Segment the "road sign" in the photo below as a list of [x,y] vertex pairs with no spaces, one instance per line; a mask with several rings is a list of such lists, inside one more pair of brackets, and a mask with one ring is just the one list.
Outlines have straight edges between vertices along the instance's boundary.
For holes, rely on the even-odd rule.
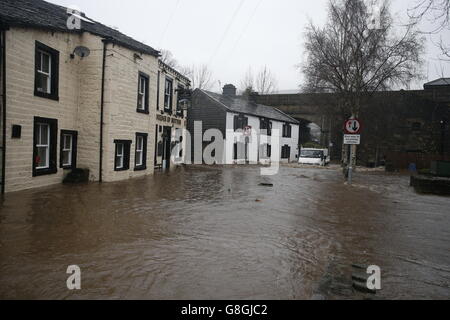
[[252,135],[252,127],[250,126],[246,126],[244,129],[244,136],[249,137]]
[[344,135],[344,144],[347,145],[360,145],[361,143],[361,136],[356,134],[351,134],[353,135]]
[[357,119],[349,119],[345,124],[345,132],[348,134],[359,134],[361,130],[361,124],[359,120]]

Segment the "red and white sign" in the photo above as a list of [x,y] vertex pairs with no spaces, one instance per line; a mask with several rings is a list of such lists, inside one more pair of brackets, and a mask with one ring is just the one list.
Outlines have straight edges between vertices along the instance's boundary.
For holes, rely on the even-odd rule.
[[359,120],[357,119],[349,119],[345,124],[345,132],[348,134],[359,134],[361,131],[361,124]]

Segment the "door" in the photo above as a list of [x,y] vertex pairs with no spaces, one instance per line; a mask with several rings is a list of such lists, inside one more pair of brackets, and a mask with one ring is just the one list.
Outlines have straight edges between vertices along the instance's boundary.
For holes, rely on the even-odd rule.
[[171,156],[171,146],[172,128],[170,127],[164,127],[163,132],[163,160],[163,169],[168,169],[170,168]]

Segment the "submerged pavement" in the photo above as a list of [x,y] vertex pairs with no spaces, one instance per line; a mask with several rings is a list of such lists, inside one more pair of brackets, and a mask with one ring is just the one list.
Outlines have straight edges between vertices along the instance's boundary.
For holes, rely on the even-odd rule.
[[[283,167],[277,176],[262,178],[258,167],[200,167],[178,168],[171,172],[125,182],[71,186],[56,186],[37,190],[8,194],[0,205],[0,299],[270,299],[309,299],[319,297],[330,299],[356,299],[365,298],[388,299],[450,299],[450,197],[417,195],[409,185],[409,177],[375,172],[358,172],[353,186],[344,185],[340,170]],[[378,265],[382,273],[382,290],[375,296],[357,293],[352,288],[352,264]],[[68,265],[78,265],[81,269],[81,291],[69,291],[66,286]],[[273,183],[274,187],[260,186],[262,182]]]

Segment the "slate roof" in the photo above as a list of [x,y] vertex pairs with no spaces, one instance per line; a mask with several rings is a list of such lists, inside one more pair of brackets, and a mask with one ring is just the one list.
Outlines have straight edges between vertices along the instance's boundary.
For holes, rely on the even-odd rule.
[[442,78],[435,80],[425,84],[424,85],[425,90],[426,88],[435,87],[450,86],[450,78]]
[[67,27],[67,20],[69,16],[67,12],[67,8],[58,5],[52,4],[42,0],[0,0],[0,25],[35,28],[53,31],[66,32],[87,32],[101,37],[110,39],[114,43],[139,52],[155,56],[160,56],[158,51],[147,45],[135,40],[112,28],[108,27],[89,18],[88,19],[94,22],[93,24],[83,21],[81,23],[81,30],[69,30]]
[[269,119],[284,122],[295,124],[299,124],[299,122],[293,118],[279,110],[273,107],[254,103],[243,97],[239,96],[235,96],[223,95],[203,90],[198,90],[208,96],[230,112],[240,113]]

